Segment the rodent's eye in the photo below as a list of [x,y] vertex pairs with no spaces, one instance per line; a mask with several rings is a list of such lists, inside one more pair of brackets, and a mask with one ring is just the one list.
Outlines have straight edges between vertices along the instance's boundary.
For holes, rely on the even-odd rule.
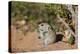
[[43,26],[43,24],[40,25]]
[[51,29],[49,26],[48,29]]

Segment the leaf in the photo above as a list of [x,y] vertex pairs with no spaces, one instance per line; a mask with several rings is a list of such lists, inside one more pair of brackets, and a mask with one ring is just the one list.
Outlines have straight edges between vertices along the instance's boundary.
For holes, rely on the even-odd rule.
[[72,45],[75,43],[75,37],[74,36],[70,36],[69,40],[68,38],[68,43]]

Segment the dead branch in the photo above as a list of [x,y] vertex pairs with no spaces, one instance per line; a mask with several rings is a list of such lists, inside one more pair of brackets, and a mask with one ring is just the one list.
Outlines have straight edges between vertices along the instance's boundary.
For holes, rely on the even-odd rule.
[[73,32],[66,22],[58,15],[57,14],[57,18],[67,27],[65,28],[68,28],[73,36],[75,36],[74,32]]

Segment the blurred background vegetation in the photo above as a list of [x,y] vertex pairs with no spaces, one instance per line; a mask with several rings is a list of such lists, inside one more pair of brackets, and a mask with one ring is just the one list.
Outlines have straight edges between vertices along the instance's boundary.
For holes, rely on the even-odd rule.
[[[48,23],[54,27],[55,31],[57,31],[65,29],[65,26],[61,24],[63,23],[59,22],[58,17],[57,19],[57,14],[59,14],[62,19],[71,27],[70,25],[72,22],[72,13],[70,12],[65,4],[58,4],[44,3],[38,3],[24,2],[18,2],[20,1],[17,2],[13,1],[15,2],[11,2],[11,24],[13,25],[17,22],[15,21],[24,20],[26,18],[27,19],[26,22],[27,24],[31,25],[32,28],[36,29],[39,22],[44,21],[47,23]],[[75,11],[75,9],[76,5],[72,5],[73,10]],[[73,25],[71,26],[74,27]],[[74,29],[76,28],[72,28]]]

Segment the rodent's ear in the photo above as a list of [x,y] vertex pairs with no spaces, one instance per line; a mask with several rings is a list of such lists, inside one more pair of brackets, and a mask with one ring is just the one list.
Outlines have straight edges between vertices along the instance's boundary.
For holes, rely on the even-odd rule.
[[44,24],[41,24],[41,26],[44,26]]
[[51,29],[50,25],[48,28],[49,29]]

